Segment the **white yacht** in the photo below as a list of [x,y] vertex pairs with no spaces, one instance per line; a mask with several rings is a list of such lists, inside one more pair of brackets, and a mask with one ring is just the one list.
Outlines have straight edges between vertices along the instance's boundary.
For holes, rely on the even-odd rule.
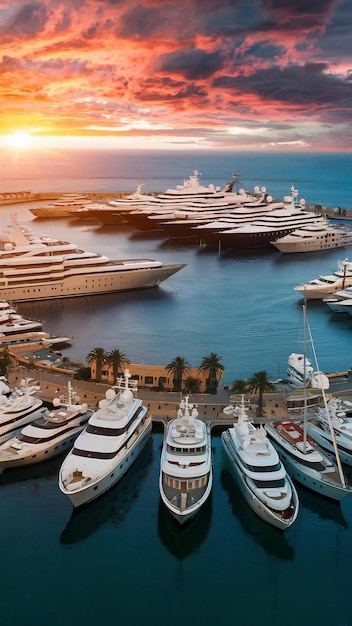
[[352,467],[352,403],[344,399],[331,398],[327,403],[326,407],[320,407],[315,416],[308,420],[308,433],[314,437],[321,447],[329,453],[335,454],[334,438],[341,462]]
[[40,321],[30,319],[26,319],[19,315],[15,315],[10,317],[5,321],[0,319],[0,335],[4,336],[15,335],[34,331],[38,331],[43,327]]
[[23,379],[19,387],[15,387],[10,393],[0,392],[0,443],[5,441],[14,435],[22,427],[41,415],[43,401],[33,395],[40,388],[36,385],[31,385],[31,379]]
[[79,435],[72,449],[64,460],[59,472],[59,489],[68,496],[75,508],[82,506],[97,498],[118,482],[141,452],[151,435],[152,423],[147,407],[143,405],[142,400],[135,397],[137,381],[129,381],[130,373],[126,369],[124,379],[118,379],[116,387],[107,391],[105,400],[100,401],[98,410],[91,416],[85,429]]
[[282,253],[298,253],[327,250],[329,249],[350,246],[352,243],[352,231],[348,229],[339,227],[334,227],[327,221],[309,224],[271,242],[271,244],[275,247]]
[[327,389],[329,386],[329,381],[325,374],[314,370],[310,360],[303,354],[293,353],[289,354],[288,362],[287,375],[289,384],[298,389],[303,389],[305,385],[312,388],[323,388]]
[[[352,489],[349,485],[345,477],[341,478],[336,463],[318,447],[319,441],[308,435],[305,426],[289,421],[276,421],[265,425],[266,432],[276,448],[280,457],[291,477],[307,488],[331,500],[340,501],[352,493]],[[310,431],[308,423],[308,433]]]
[[68,383],[68,397],[54,397],[53,402],[53,409],[44,412],[21,430],[20,434],[8,440],[0,446],[0,467],[7,468],[39,463],[62,453],[69,448],[86,425],[93,412],[85,403],[79,403],[79,399],[74,392],[71,382]]
[[159,487],[161,499],[175,520],[182,525],[194,517],[209,497],[211,492],[213,479],[210,427],[203,421],[198,418],[198,412],[196,406],[190,402],[187,395],[180,403],[176,419],[171,420],[167,425],[162,449],[160,466]]
[[337,270],[333,274],[321,275],[317,278],[297,285],[294,289],[302,295],[306,300],[311,299],[323,299],[339,291],[343,290],[347,287],[352,285],[352,263],[345,259],[343,262],[339,261]]
[[291,526],[296,519],[299,511],[299,499],[295,488],[273,445],[269,440],[263,427],[257,428],[252,424],[247,414],[242,396],[242,405],[225,407],[224,412],[238,417],[232,428],[221,433],[225,462],[233,478],[247,503],[259,517],[280,530],[284,530]]
[[38,237],[22,226],[14,216],[10,231],[1,234],[0,243],[0,296],[6,300],[15,301],[25,301],[88,295],[151,287],[155,287],[184,267],[184,264],[178,263],[164,265],[159,261],[142,258],[138,259],[110,260],[105,256],[78,249],[75,244],[50,238],[46,236]]
[[323,302],[335,313],[340,312],[346,312],[352,314],[352,285],[340,291],[337,291],[334,295],[327,298],[323,298]]

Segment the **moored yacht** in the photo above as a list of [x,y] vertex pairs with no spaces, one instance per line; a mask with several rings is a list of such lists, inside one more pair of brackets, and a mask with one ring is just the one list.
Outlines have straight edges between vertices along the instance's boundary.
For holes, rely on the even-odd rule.
[[337,270],[333,274],[321,275],[317,278],[297,285],[294,289],[302,295],[306,300],[311,299],[323,299],[330,295],[334,294],[338,291],[344,290],[347,286],[352,286],[352,263],[345,259],[343,262],[339,261]]
[[319,444],[322,448],[331,454],[335,454],[335,449],[334,438],[341,462],[352,467],[352,403],[348,401],[335,398],[331,398],[325,407],[320,407],[315,415],[308,420],[308,432]]
[[87,195],[78,193],[65,193],[58,199],[44,206],[30,209],[31,213],[38,218],[46,218],[69,217],[75,212],[91,202]]
[[263,427],[257,428],[252,424],[247,414],[242,396],[242,404],[238,406],[229,406],[224,409],[225,413],[237,416],[237,420],[232,427],[222,433],[222,442],[225,460],[230,473],[247,503],[259,517],[280,530],[284,530],[291,526],[296,519],[299,511],[299,502],[296,490],[273,445],[269,440]]
[[167,425],[162,449],[160,466],[159,487],[161,499],[173,518],[182,525],[194,517],[210,495],[212,487],[212,460],[210,426],[198,418],[198,412],[194,404],[190,403],[187,395],[180,403],[176,419],[170,421]]
[[23,379],[18,387],[16,387],[8,393],[4,392],[0,393],[0,443],[5,441],[14,435],[21,427],[35,419],[41,415],[43,401],[32,394],[39,390],[38,385],[32,385],[30,379]]
[[68,449],[85,426],[93,413],[85,403],[80,404],[72,388],[71,381],[68,385],[68,397],[54,398],[53,403],[53,409],[44,411],[31,422],[25,426],[17,436],[11,438],[0,446],[0,467],[7,468],[39,463],[58,455]]
[[352,312],[352,284],[351,286],[337,292],[332,296],[325,298],[323,298],[323,302],[335,313],[340,312],[348,313]]
[[151,435],[152,421],[147,408],[134,394],[137,392],[136,381],[129,381],[130,373],[126,369],[124,377],[118,380],[116,387],[107,391],[105,400],[100,401],[98,410],[91,416],[85,429],[79,435],[75,442],[74,446],[62,463],[59,473],[59,489],[68,496],[75,508],[79,507],[90,502],[100,496],[118,482],[141,452]]
[[[6,300],[25,301],[88,295],[155,287],[184,267],[182,263],[164,264],[156,260],[143,258],[135,259],[111,260],[105,256],[79,249],[73,243],[53,239],[46,236],[38,237],[23,227],[16,218],[12,218],[11,231],[3,233],[0,242],[0,296]],[[6,331],[0,328],[0,332]]]
[[348,246],[352,244],[352,231],[350,230],[332,226],[326,221],[309,224],[271,242],[273,246],[277,248],[282,253],[301,253],[306,252],[319,251]]
[[265,430],[278,452],[280,457],[291,477],[307,488],[331,500],[340,501],[352,493],[352,489],[349,485],[345,477],[341,478],[336,463],[317,446],[319,442],[307,434],[305,427],[290,421],[276,421],[265,425]]

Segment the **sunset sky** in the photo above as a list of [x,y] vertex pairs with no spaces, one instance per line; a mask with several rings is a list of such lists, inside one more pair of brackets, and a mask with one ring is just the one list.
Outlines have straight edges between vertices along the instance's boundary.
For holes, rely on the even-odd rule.
[[176,0],[72,0],[0,1],[1,115],[0,143],[47,145],[181,149],[233,149],[283,151],[350,151],[352,143],[352,0]]

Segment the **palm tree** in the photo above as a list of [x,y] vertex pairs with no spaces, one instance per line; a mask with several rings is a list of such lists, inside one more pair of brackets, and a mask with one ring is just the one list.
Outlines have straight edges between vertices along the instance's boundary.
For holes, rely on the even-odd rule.
[[183,393],[191,395],[192,394],[199,393],[200,385],[200,383],[198,379],[194,377],[190,376],[189,376],[185,379],[183,387]]
[[232,393],[238,395],[243,395],[247,393],[249,391],[248,386],[248,382],[245,380],[241,379],[237,379],[232,383],[231,388]]
[[94,362],[96,366],[96,381],[100,383],[102,376],[102,370],[103,366],[106,361],[107,352],[101,347],[96,347],[89,352],[86,358],[86,360],[91,366]]
[[221,357],[215,353],[211,353],[204,357],[198,369],[201,372],[208,372],[209,376],[207,382],[207,392],[216,394],[218,383],[224,370],[224,366],[221,362]]
[[121,372],[124,368],[130,364],[130,360],[126,356],[124,352],[117,349],[113,349],[106,354],[106,363],[112,366],[112,368],[114,381],[115,383],[119,372]]
[[276,390],[276,386],[269,380],[267,372],[264,370],[254,373],[247,382],[248,390],[255,393],[259,393],[258,401],[257,416],[261,418],[263,414],[263,393],[274,393]]
[[177,356],[167,365],[166,365],[165,369],[170,372],[175,376],[173,381],[175,391],[181,391],[182,387],[182,379],[184,374],[188,372],[191,366],[187,360],[183,357]]

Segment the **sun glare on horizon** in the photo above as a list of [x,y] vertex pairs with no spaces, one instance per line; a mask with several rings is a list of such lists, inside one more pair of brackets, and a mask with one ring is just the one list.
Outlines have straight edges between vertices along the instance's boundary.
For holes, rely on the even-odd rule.
[[31,146],[33,139],[32,135],[28,132],[24,130],[18,130],[6,136],[5,141],[7,145],[17,150],[25,150]]

